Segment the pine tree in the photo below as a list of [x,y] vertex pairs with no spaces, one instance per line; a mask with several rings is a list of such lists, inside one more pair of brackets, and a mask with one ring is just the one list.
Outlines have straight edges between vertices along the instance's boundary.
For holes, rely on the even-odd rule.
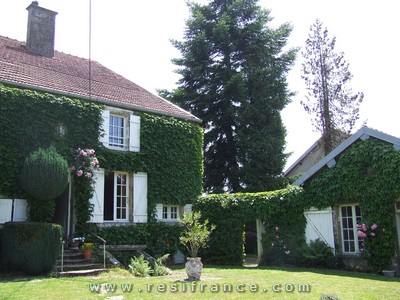
[[295,60],[296,49],[283,50],[292,27],[288,24],[284,24],[275,29],[268,27],[270,20],[270,12],[257,5],[257,0],[215,0],[206,5],[188,2],[191,15],[186,24],[184,41],[173,41],[174,46],[181,52],[182,57],[172,61],[179,67],[177,73],[182,76],[178,83],[178,88],[171,92],[161,91],[162,95],[202,119],[205,130],[205,143],[204,147],[205,163],[204,185],[207,192],[218,193],[222,192],[261,191],[275,189],[282,186],[281,174],[287,157],[284,153],[286,131],[282,123],[280,112],[289,102],[292,95],[287,89],[286,75]]
[[302,104],[305,110],[313,116],[312,122],[316,129],[321,132],[325,156],[332,151],[345,136],[350,133],[359,117],[359,106],[362,102],[364,96],[363,93],[353,93],[349,85],[352,75],[349,70],[349,65],[344,58],[343,52],[337,53],[335,49],[336,38],[329,38],[327,28],[323,29],[323,25],[319,19],[311,26],[309,36],[306,42],[305,50],[302,54],[305,61],[302,65],[303,73],[302,77],[305,81],[308,92]]

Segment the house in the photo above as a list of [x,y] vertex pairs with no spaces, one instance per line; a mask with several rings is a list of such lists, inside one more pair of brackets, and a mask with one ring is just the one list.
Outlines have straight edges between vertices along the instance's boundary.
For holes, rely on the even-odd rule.
[[[362,264],[359,260],[366,255],[371,258],[372,253],[379,255],[367,247],[380,247],[378,251],[386,253],[386,257],[399,257],[400,241],[400,178],[399,174],[400,158],[400,139],[368,127],[363,127],[348,138],[330,153],[310,168],[292,184],[303,187],[306,199],[315,205],[304,213],[307,221],[306,232],[306,242],[319,238],[334,249],[336,255],[342,259],[343,263],[355,265]],[[368,227],[364,231],[368,232],[375,223],[380,229],[380,243],[365,240],[379,238],[374,233],[365,239],[358,226],[365,223]]]
[[[93,211],[90,222],[104,226],[147,222],[149,217],[168,222],[177,222],[179,215],[191,207],[190,202],[201,193],[202,177],[202,137],[201,120],[170,102],[151,93],[97,62],[56,51],[54,47],[56,12],[41,7],[34,1],[27,7],[28,13],[27,41],[23,42],[0,36],[0,85],[25,90],[35,91],[41,95],[50,94],[63,99],[78,99],[86,103],[93,103],[102,107],[100,128],[93,130],[93,134],[104,133],[95,140],[101,145],[100,149],[104,160],[100,162],[100,169],[95,172],[94,194],[90,201],[93,206]],[[0,224],[10,221],[22,221],[28,219],[27,202],[21,193],[13,194],[17,188],[12,180],[8,186],[0,186]],[[55,221],[63,225],[67,236],[73,235],[75,218],[73,184],[72,182],[57,202]],[[149,144],[158,129],[149,132],[152,123],[168,121],[163,130],[177,125],[183,133],[178,137],[166,134],[162,137],[157,137],[158,145],[153,147]],[[188,146],[180,145],[187,152],[180,156],[177,150],[169,157],[163,157],[168,149],[192,138],[196,141]],[[56,138],[58,142],[65,134],[72,135],[76,129],[69,128],[60,120],[56,127],[59,134]],[[28,141],[27,137],[19,142],[25,146],[12,145],[15,151],[24,151],[35,144],[36,140]],[[4,139],[12,128],[5,121],[1,125]],[[71,138],[60,145],[80,145]],[[85,122],[74,115],[67,118],[74,118],[84,126]],[[5,160],[6,150],[2,147],[0,154]],[[0,181],[5,181],[8,175],[3,173]],[[25,109],[21,99],[21,113]],[[180,171],[169,172],[172,167]],[[17,163],[13,173],[18,172]],[[35,119],[45,118],[45,114]],[[50,145],[53,141],[44,141]],[[85,138],[86,147],[95,145],[88,145]]]

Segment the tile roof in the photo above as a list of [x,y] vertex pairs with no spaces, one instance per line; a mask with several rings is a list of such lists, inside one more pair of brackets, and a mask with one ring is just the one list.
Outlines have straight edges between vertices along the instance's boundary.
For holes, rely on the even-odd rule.
[[134,110],[165,115],[196,122],[202,122],[197,117],[166,100],[153,94],[95,61],[91,61],[91,79],[89,83],[89,60],[55,51],[54,57],[50,58],[29,53],[25,48],[25,43],[5,37],[0,36],[0,82],[33,89],[101,102],[113,106],[122,107]]

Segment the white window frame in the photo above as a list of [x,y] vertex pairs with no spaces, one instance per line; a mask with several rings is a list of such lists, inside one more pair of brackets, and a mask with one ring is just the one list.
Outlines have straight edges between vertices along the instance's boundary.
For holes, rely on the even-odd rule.
[[[130,178],[129,173],[125,172],[114,172],[114,194],[113,198],[114,202],[114,222],[125,222],[129,221],[130,207],[129,202],[131,198],[130,197]],[[117,218],[119,210],[125,210],[125,218]],[[119,184],[118,181],[118,177],[120,176],[124,176],[125,178],[125,184]],[[119,194],[118,186],[122,187],[121,188],[121,192],[124,188],[125,189],[125,193],[121,193]],[[122,206],[124,205],[118,203],[119,198],[121,201],[125,200],[125,206]]]
[[179,221],[180,212],[181,210],[179,205],[163,205],[162,212],[162,220],[165,221]]
[[[103,121],[102,126],[104,133],[100,138],[100,142],[102,142],[107,148],[119,151],[123,151],[140,152],[140,116],[133,114],[131,111],[109,107],[102,111],[102,117]],[[122,132],[123,138],[118,135],[112,135],[111,129],[113,117],[122,118],[123,122],[123,128]],[[116,139],[121,138],[123,142],[121,143],[115,143],[111,140],[115,138]]]
[[[117,150],[128,150],[128,142],[129,132],[128,119],[127,115],[118,114],[111,112],[110,115],[109,123],[109,127],[108,142],[109,148]],[[113,130],[111,129],[116,129],[118,132],[118,126],[113,124],[112,123],[113,118],[117,118],[121,120],[122,120],[123,124],[122,125],[122,136],[118,135],[114,135],[112,134]],[[115,139],[116,140],[122,140],[122,143],[112,141]]]
[[[360,208],[359,204],[347,204],[339,206],[340,213],[341,235],[341,241],[343,254],[358,254],[361,252],[360,245],[363,239],[357,236],[357,226],[361,221],[361,211],[359,215],[356,214],[356,207]],[[343,215],[343,208],[346,208],[351,207],[351,215]],[[348,245],[348,249],[347,251],[345,243],[349,243]],[[351,251],[351,246],[354,246],[354,251]],[[347,238],[345,238],[345,231],[347,231]],[[352,227],[349,226],[351,221]]]

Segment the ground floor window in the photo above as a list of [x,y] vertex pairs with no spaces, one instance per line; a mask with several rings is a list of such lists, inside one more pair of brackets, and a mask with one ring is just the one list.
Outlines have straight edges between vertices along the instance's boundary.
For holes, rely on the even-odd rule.
[[359,253],[362,248],[362,244],[363,240],[357,236],[357,224],[361,224],[361,213],[359,205],[348,205],[342,206],[340,208],[341,232],[343,253]]
[[175,205],[166,205],[164,206],[163,207],[163,211],[162,216],[163,220],[178,220],[179,212],[179,207]]

